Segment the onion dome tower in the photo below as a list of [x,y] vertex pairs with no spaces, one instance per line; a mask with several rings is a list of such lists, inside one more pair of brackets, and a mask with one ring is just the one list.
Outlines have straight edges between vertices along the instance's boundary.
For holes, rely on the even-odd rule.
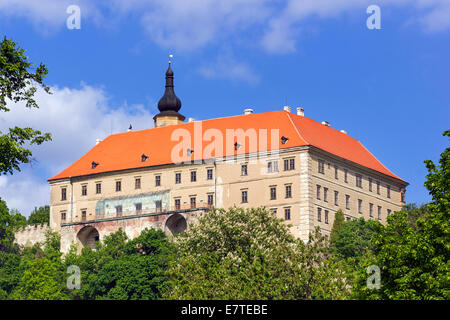
[[165,88],[165,92],[163,96],[158,103],[158,108],[160,112],[154,116],[155,127],[158,127],[183,123],[186,118],[178,112],[181,107],[181,102],[179,98],[175,95],[173,82],[174,74],[171,68],[171,63],[169,60],[169,65],[165,75],[166,83]]

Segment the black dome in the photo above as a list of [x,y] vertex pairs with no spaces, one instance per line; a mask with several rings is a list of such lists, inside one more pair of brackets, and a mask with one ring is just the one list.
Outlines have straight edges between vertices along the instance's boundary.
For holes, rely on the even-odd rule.
[[180,99],[176,96],[174,92],[173,77],[173,72],[171,68],[171,67],[170,63],[169,66],[166,72],[166,81],[165,92],[163,96],[159,101],[158,104],[158,108],[161,112],[170,111],[178,112],[179,111],[181,107],[181,103]]

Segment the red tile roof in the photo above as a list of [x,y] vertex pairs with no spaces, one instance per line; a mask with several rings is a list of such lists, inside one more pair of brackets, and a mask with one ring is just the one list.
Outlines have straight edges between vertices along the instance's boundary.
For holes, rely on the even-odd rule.
[[[110,135],[69,167],[50,179],[49,181],[67,178],[121,170],[168,164],[174,163],[172,154],[173,150],[181,151],[180,140],[174,138],[178,134],[190,134],[191,145],[186,147],[194,151],[191,156],[187,156],[184,149],[182,161],[205,159],[217,156],[223,156],[211,148],[213,140],[207,138],[205,134],[220,134],[225,156],[253,152],[257,152],[311,145],[334,155],[353,162],[399,180],[403,181],[384,166],[358,141],[348,135],[303,116],[299,116],[285,111],[274,111],[270,112],[250,114],[193,122]],[[248,133],[254,132],[258,140],[256,151],[248,140],[244,141],[234,139],[232,144],[228,143],[227,150],[227,133],[229,129],[233,130],[241,129]],[[243,146],[235,152],[233,142],[237,142]],[[279,130],[279,135],[271,139],[272,130]],[[280,140],[283,135],[289,139],[285,144],[281,144]],[[143,163],[140,157],[144,154],[149,158]],[[199,139],[194,139],[196,132],[200,132],[196,137],[203,137],[203,142]],[[99,163],[96,167],[92,169],[92,162]],[[264,139],[264,130],[268,135]]]

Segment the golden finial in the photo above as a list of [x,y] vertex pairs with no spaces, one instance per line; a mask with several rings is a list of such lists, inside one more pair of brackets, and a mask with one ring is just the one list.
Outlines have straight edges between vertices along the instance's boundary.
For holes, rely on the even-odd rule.
[[170,59],[174,58],[173,57],[173,54],[169,54],[169,60],[169,64],[171,64],[171,60]]

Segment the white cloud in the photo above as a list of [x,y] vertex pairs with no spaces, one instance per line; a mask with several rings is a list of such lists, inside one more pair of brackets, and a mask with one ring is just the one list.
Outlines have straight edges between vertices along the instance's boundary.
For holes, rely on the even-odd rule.
[[[95,144],[96,139],[103,139],[111,133],[124,132],[131,123],[134,130],[144,129],[153,127],[152,114],[141,105],[129,106],[125,104],[115,108],[111,105],[105,92],[101,89],[82,84],[81,89],[51,87],[53,94],[49,95],[39,89],[35,96],[40,108],[38,109],[26,109],[22,103],[11,105],[11,112],[0,114],[0,131],[4,132],[11,126],[29,127],[51,133],[53,140],[32,148],[34,163],[33,168],[25,164],[23,173],[16,173],[12,176],[0,177],[0,197],[4,198],[10,206],[21,209],[40,204],[31,202],[41,198],[44,187],[48,189],[46,180],[64,169],[92,148]],[[48,203],[48,198],[44,204]]]
[[12,176],[0,176],[0,198],[6,201],[9,209],[18,209],[22,215],[27,216],[31,213],[34,208],[50,204],[49,203],[49,185],[41,179],[33,174],[33,170],[26,168],[25,170]]
[[[145,31],[150,39],[163,48],[174,50],[194,50],[212,44],[241,41],[258,39],[264,49],[272,53],[289,53],[295,51],[302,22],[311,17],[326,19],[340,16],[348,12],[361,12],[364,16],[367,5],[376,4],[382,8],[393,7],[401,9],[414,9],[414,22],[420,25],[424,31],[431,32],[450,30],[450,0],[382,0],[378,1],[368,0],[202,0],[94,0],[0,0],[0,16],[17,16],[26,18],[40,28],[65,28],[65,21],[68,16],[66,9],[69,4],[78,4],[81,9],[82,21],[91,20],[101,27],[107,28],[125,21],[137,21]],[[242,31],[252,30],[247,35]]]

